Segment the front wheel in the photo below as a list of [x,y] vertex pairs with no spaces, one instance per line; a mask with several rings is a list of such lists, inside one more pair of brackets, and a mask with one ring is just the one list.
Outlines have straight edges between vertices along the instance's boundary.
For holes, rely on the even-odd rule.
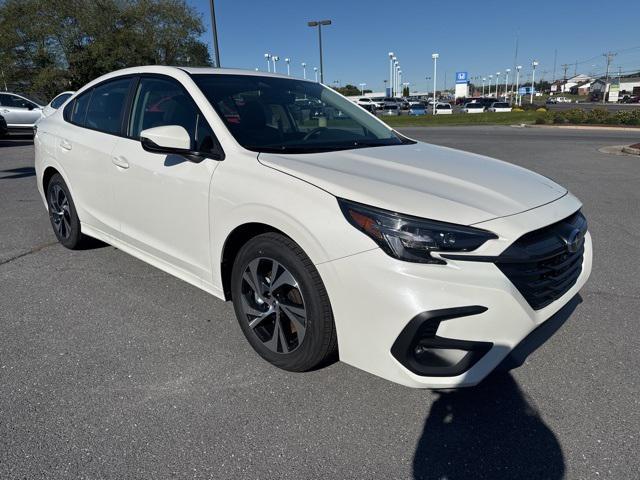
[[268,233],[257,236],[245,244],[237,255],[232,272],[232,296],[236,315],[243,331],[249,342],[259,355],[279,368],[291,371],[307,371],[327,362],[337,351],[337,341],[331,308],[326,290],[314,265],[298,245],[290,239],[277,233]]

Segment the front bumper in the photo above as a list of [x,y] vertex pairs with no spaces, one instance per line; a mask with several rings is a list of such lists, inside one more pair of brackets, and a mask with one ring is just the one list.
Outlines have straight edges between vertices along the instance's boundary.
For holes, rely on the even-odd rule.
[[[476,385],[493,370],[532,332],[555,314],[577,294],[590,275],[592,263],[592,239],[587,233],[581,273],[574,285],[559,299],[539,310],[533,310],[517,289],[493,263],[447,260],[447,265],[414,264],[393,259],[378,249],[317,265],[330,297],[337,329],[341,360],[356,367],[395,382],[415,388],[447,388]],[[465,371],[449,375],[419,374],[392,352],[394,344],[413,318],[423,313],[471,306],[483,307],[478,312],[446,319],[437,325],[437,337],[488,346]],[[546,206],[512,217],[512,222],[502,218],[484,226],[498,234],[500,238],[482,249],[498,253],[523,234],[569,215],[580,206],[574,197],[565,197]]]

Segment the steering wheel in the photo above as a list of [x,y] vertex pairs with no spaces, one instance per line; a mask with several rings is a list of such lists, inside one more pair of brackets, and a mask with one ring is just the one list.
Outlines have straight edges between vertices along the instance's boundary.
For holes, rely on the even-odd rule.
[[317,136],[327,129],[327,127],[316,127],[303,137],[303,140],[307,140],[314,136]]

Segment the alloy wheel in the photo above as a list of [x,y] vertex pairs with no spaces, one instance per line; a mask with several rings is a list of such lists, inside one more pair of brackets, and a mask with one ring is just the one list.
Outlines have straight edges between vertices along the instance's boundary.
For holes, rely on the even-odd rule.
[[54,184],[49,192],[49,207],[53,225],[56,232],[61,239],[68,239],[71,234],[71,214],[69,201],[64,189],[62,189],[60,185]]
[[276,353],[287,354],[297,349],[302,343],[305,335],[307,324],[307,313],[302,293],[297,281],[290,271],[275,259],[264,257],[258,257],[249,262],[242,276],[241,301],[244,316],[253,334],[270,350]]

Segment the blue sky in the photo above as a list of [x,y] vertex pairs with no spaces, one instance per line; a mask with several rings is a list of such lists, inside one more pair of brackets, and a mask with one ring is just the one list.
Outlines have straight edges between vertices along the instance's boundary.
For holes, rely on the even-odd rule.
[[[382,2],[358,0],[215,0],[222,64],[226,67],[267,69],[263,55],[267,52],[281,56],[277,71],[284,72],[284,57],[292,58],[292,74],[302,76],[301,61],[312,67],[318,65],[317,30],[307,27],[307,20],[330,18],[334,24],[323,29],[325,83],[358,84],[365,81],[368,87],[381,92],[389,70],[388,51],[396,52],[403,70],[403,80],[412,83],[411,89],[426,90],[432,84],[424,78],[432,75],[431,52],[439,52],[438,89],[443,87],[446,72],[448,86],[452,87],[455,71],[468,71],[470,77],[485,76],[513,67],[516,36],[519,40],[518,63],[524,66],[525,76],[529,75],[531,60],[536,59],[540,62],[535,78],[551,79],[554,66],[554,50],[557,49],[556,79],[562,76],[562,64],[571,64],[567,74],[573,74],[577,60],[579,73],[605,73],[605,60],[601,53],[608,51],[620,52],[612,62],[612,70],[640,71],[640,2],[636,0],[620,4],[589,0],[567,0],[554,2],[507,2],[458,0],[447,2],[436,2],[425,0],[405,0],[401,2]],[[206,27],[210,26],[208,0],[186,0],[201,13]],[[393,5],[398,13],[384,14],[385,5]],[[202,39],[210,44],[211,35],[208,29]]]

